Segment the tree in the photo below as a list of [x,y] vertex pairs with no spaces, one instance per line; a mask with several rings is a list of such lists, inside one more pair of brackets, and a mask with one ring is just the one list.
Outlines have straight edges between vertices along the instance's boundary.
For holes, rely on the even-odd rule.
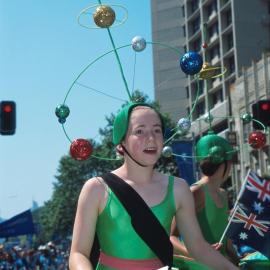
[[[41,225],[41,230],[39,238],[44,241],[57,240],[57,237],[64,237],[71,235],[76,209],[78,197],[81,189],[86,180],[95,176],[101,175],[118,167],[122,164],[121,160],[109,160],[112,159],[116,159],[117,155],[112,140],[112,127],[115,116],[112,114],[106,118],[107,124],[104,128],[98,129],[102,139],[100,144],[92,140],[91,142],[95,151],[90,159],[83,161],[77,161],[73,159],[68,155],[62,157],[59,166],[54,185],[52,198],[46,202],[39,216]],[[158,170],[167,173],[177,175],[177,166],[173,158],[167,158],[161,157],[161,158],[157,165]],[[142,95],[139,91],[134,91],[133,100],[150,103],[147,96]],[[163,115],[164,121],[167,127],[171,128],[174,126],[168,115]],[[156,102],[151,104],[159,111],[159,106]],[[102,162],[99,159],[103,157]]]

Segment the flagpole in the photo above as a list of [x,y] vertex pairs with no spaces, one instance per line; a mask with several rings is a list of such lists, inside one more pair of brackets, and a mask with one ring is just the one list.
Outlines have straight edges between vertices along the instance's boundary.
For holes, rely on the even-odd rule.
[[218,244],[221,244],[226,234],[229,227],[236,212],[239,206],[238,207],[238,203],[242,195],[242,194],[244,191],[245,186],[248,179],[249,174],[251,170],[249,169],[244,181],[242,185],[236,200],[234,206],[232,210],[232,215],[231,213],[229,221],[222,235],[220,240],[219,240]]

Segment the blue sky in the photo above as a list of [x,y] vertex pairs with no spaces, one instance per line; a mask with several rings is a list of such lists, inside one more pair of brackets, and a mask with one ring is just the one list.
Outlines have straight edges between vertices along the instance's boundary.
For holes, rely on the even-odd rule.
[[[9,218],[31,207],[33,199],[40,205],[51,197],[60,157],[68,153],[70,144],[65,135],[54,113],[56,106],[62,102],[70,86],[83,69],[93,60],[112,49],[106,29],[87,29],[80,26],[77,22],[77,17],[83,9],[98,3],[98,1],[70,0],[0,0],[0,31],[1,35],[0,50],[0,100],[14,100],[17,105],[17,129],[14,136],[0,136],[0,217]],[[106,123],[105,116],[116,112],[123,102],[100,94],[75,84],[70,93],[66,102],[72,112],[65,125],[67,133],[71,139],[82,138],[93,138],[97,136],[99,127],[104,127]],[[149,0],[123,0],[115,1],[111,0],[109,3],[122,18],[122,8],[112,6],[116,4],[124,6],[128,11],[128,18],[126,22],[118,27],[111,28],[112,35],[117,47],[130,44],[133,37],[139,35],[151,42],[151,17]],[[128,99],[114,54],[110,54],[93,65],[83,73],[78,82],[123,100]],[[148,45],[142,53],[137,53],[134,86],[147,94],[153,100],[153,83],[152,46]],[[130,91],[133,84],[134,52],[131,48],[118,50]],[[94,26],[91,20],[88,25]],[[95,11],[92,7],[89,12]]]

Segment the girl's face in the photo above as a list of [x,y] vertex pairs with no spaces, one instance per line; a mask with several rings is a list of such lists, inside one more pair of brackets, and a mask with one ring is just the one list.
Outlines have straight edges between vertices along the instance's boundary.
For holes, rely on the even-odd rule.
[[130,115],[128,131],[124,140],[123,144],[127,149],[130,154],[137,160],[146,165],[154,165],[160,157],[163,146],[163,135],[161,122],[160,118],[156,112],[152,109],[148,107],[139,106],[134,108]]

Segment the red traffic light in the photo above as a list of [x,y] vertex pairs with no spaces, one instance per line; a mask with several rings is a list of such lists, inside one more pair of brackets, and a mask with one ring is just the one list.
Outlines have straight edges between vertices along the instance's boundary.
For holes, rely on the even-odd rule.
[[16,103],[13,101],[1,101],[0,104],[0,134],[3,135],[12,135],[15,133],[16,127]]
[[10,104],[5,104],[3,109],[4,111],[4,112],[8,113],[12,111],[12,108]]
[[[257,120],[263,124],[264,126],[269,127],[270,125],[270,99],[263,99],[265,100],[260,100],[253,104],[252,106],[253,118]],[[255,121],[253,121],[253,125],[254,129],[262,130],[263,128],[263,126]]]
[[270,103],[268,102],[264,102],[260,104],[261,110],[266,111],[268,111],[270,108]]

